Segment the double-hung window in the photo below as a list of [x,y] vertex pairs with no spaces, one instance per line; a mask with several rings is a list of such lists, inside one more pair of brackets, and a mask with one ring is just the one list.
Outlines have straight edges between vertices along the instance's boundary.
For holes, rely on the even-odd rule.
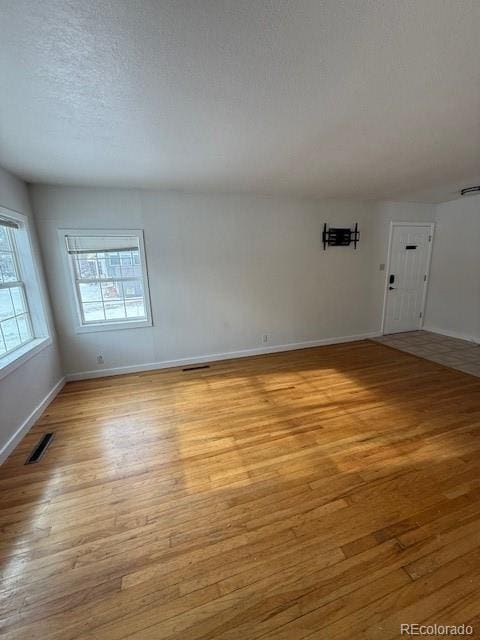
[[46,346],[51,343],[50,333],[45,312],[44,295],[30,238],[27,217],[22,214],[0,207],[0,379],[20,364]]
[[34,336],[25,287],[20,270],[18,252],[15,235],[20,226],[16,221],[5,218],[0,218],[0,357],[10,353],[32,340]]
[[147,326],[152,325],[151,318],[143,235],[142,231],[117,231],[61,230],[71,278],[72,289],[77,322],[77,330],[81,332]]

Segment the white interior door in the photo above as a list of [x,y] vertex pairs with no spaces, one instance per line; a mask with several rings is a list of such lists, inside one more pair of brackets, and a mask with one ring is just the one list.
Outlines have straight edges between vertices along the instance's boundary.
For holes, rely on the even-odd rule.
[[422,319],[428,276],[433,228],[433,224],[397,225],[393,224],[390,245],[390,255],[387,276],[384,324],[383,333],[387,334],[417,330],[422,326]]

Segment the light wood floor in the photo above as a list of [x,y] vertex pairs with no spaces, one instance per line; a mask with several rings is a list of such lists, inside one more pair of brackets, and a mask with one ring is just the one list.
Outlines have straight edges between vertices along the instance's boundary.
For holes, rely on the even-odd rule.
[[[53,640],[87,639],[192,640],[219,638],[223,640],[378,639],[400,638],[400,623],[473,623],[480,638],[480,379],[374,343],[360,342],[219,363],[198,372],[162,371],[68,384],[0,471],[0,499],[2,583],[1,622],[4,639]],[[53,430],[57,436],[41,463],[24,467],[24,459],[42,432]]]

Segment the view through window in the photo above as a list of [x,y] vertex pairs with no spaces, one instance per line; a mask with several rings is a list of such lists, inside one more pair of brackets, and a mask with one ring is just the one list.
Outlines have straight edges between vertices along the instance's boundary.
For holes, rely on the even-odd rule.
[[81,315],[81,320],[83,325],[147,319],[144,278],[141,259],[139,238],[132,236],[73,236],[66,236],[67,248],[72,264],[77,300]]
[[32,325],[25,290],[25,286],[20,271],[20,263],[15,238],[19,225],[0,220],[0,357],[16,350],[33,339]]

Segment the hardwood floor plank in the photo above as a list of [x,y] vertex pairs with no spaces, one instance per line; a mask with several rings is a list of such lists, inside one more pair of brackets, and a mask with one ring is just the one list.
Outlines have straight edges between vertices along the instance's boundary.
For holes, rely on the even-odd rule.
[[[474,622],[480,639],[479,573],[480,566],[480,379],[367,341],[353,343],[212,363],[208,369],[186,372],[174,369],[68,383],[0,470],[0,565],[0,631],[7,640],[149,640],[255,640],[399,638],[399,621]],[[25,457],[46,430],[55,432],[55,439],[38,465],[24,466]]]

